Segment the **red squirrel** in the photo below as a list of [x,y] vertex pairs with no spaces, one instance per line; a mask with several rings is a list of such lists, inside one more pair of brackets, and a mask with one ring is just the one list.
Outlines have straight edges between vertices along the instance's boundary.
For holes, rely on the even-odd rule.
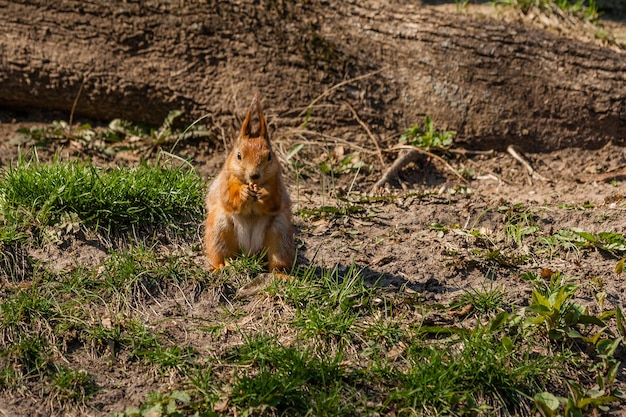
[[[243,122],[240,134],[223,167],[210,186],[206,200],[207,214],[204,240],[206,254],[215,271],[228,264],[228,259],[239,253],[255,254],[265,250],[269,271],[289,271],[293,263],[295,252],[290,198],[282,178],[281,169],[278,159],[273,153],[263,113],[256,94]],[[259,131],[253,133],[250,126],[251,118],[256,110],[259,121]]]

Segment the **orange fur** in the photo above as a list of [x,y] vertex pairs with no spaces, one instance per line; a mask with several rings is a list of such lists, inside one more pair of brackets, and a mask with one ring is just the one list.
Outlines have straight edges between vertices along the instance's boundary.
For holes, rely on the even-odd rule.
[[[206,201],[208,215],[206,219],[204,240],[206,254],[213,267],[218,270],[226,265],[227,260],[241,251],[251,254],[267,249],[267,258],[269,271],[290,270],[295,256],[295,249],[291,216],[291,202],[282,178],[281,170],[277,158],[273,155],[262,110],[255,96],[244,120],[239,138],[227,158],[224,166],[211,185]],[[259,133],[252,135],[250,121],[255,109],[259,119]]]

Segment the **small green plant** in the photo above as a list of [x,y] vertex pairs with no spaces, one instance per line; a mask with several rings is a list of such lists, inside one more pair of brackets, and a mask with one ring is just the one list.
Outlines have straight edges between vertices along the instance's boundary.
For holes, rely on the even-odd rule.
[[461,308],[470,304],[475,311],[482,315],[486,315],[501,312],[506,304],[506,291],[500,288],[484,288],[480,289],[472,288],[462,294],[456,302],[452,303],[450,307],[454,309]]
[[525,237],[532,236],[540,230],[536,222],[536,214],[531,210],[526,208],[521,204],[516,204],[514,205],[501,205],[497,210],[505,215],[505,227],[504,225],[505,240],[509,242],[514,242],[517,246],[521,246]]
[[[608,394],[604,389],[585,389],[579,384],[570,380],[566,380],[569,393],[568,398],[558,397],[548,392],[539,393],[534,396],[534,401],[537,407],[545,417],[558,417],[562,415],[569,417],[575,417],[589,415],[594,409],[598,409],[602,411],[609,411],[608,404],[614,403],[624,399],[620,392],[615,395]],[[563,414],[558,413],[563,408]]]
[[340,157],[337,161],[334,161],[332,157],[325,161],[320,162],[318,166],[321,172],[326,175],[340,175],[353,172],[359,172],[362,170],[370,170],[360,158],[359,153],[353,153],[348,155]]
[[620,254],[626,251],[626,238],[623,234],[612,232],[600,232],[596,234],[590,233],[578,228],[573,227],[568,230],[562,229],[550,236],[543,236],[538,239],[538,242],[547,247],[551,254],[557,254],[560,248],[568,252],[572,251],[577,252],[588,249],[596,249],[616,257]]
[[569,281],[559,273],[555,273],[550,277],[550,281],[547,285],[533,273],[526,273],[521,277],[534,284],[531,303],[527,309],[536,315],[527,317],[526,326],[544,325],[551,339],[558,340],[567,337],[579,337],[577,326],[581,324],[597,323],[597,319],[591,316],[585,315],[583,307],[573,302],[572,298],[579,286]]
[[138,408],[129,408],[124,411],[111,414],[110,417],[183,417],[189,414],[184,409],[190,403],[191,398],[187,392],[175,390],[168,394],[164,394],[159,392],[155,392],[148,394],[147,400]]
[[580,237],[581,239],[581,246],[586,247],[592,247],[614,254],[626,251],[626,238],[623,234],[612,232],[601,232],[597,234],[589,233],[577,228],[571,228],[571,232]]
[[430,116],[426,116],[423,129],[416,125],[406,130],[400,137],[399,142],[405,144],[417,147],[429,152],[436,151],[442,152],[447,150],[452,143],[456,132],[452,131],[448,131],[440,132],[435,129],[432,120]]
[[85,403],[86,400],[95,394],[96,390],[96,386],[92,376],[82,369],[76,370],[55,364],[50,389],[50,393],[55,401],[62,403],[68,402],[75,403]]

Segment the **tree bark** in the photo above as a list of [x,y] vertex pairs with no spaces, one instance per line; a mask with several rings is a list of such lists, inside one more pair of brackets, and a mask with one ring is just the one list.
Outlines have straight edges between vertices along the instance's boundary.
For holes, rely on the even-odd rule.
[[305,2],[234,0],[227,3],[214,0],[203,2],[177,1],[106,2],[67,0],[52,4],[45,0],[0,1],[0,106],[7,108],[32,108],[62,110],[69,114],[76,99],[76,115],[106,120],[116,118],[159,124],[171,109],[183,109],[189,121],[206,114],[209,122],[230,129],[235,114],[242,112],[258,90],[276,127],[302,124],[309,103],[335,84],[376,71],[380,71],[334,90],[313,107],[307,120],[319,131],[339,130],[355,123],[349,110],[340,104],[347,100],[373,132],[388,139],[430,114],[438,127],[454,130],[469,147],[501,149],[513,143],[527,151],[545,151],[570,146],[597,147],[609,142],[626,145],[626,54],[599,45],[570,39],[520,24],[439,11],[402,2],[357,1],[327,2],[320,0]]

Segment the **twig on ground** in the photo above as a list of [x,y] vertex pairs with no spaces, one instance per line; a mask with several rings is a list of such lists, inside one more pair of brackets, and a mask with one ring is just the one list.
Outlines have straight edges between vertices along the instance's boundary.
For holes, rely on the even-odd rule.
[[503,183],[509,185],[509,183],[503,179],[496,175],[492,173],[488,174],[482,175],[475,177],[475,179],[481,181],[488,180],[492,180],[496,181],[500,184]]
[[594,174],[583,174],[578,176],[577,179],[578,181],[587,183],[588,182],[606,182],[614,180],[622,179],[626,179],[626,166],[614,169],[607,172]]
[[466,155],[487,155],[491,156],[496,154],[496,152],[494,149],[486,150],[487,151],[472,150],[460,148],[457,148],[453,149],[448,149],[448,152],[455,154]]
[[69,118],[68,127],[68,131],[70,135],[71,135],[74,116],[77,104],[82,93],[85,84],[87,80],[88,76],[87,75],[83,77],[83,80],[75,97],[73,101]]
[[386,166],[382,153],[381,149],[376,138],[372,133],[366,123],[362,121],[355,109],[346,101],[344,102],[350,110],[357,121],[366,131],[368,135],[374,144],[376,149],[377,154],[381,163],[383,170]]
[[465,178],[459,173],[446,161],[440,156],[428,151],[422,149],[417,147],[406,145],[398,145],[390,149],[413,149],[418,152],[427,156],[435,159],[442,163],[447,169],[455,175],[463,182],[468,185],[469,183],[466,178]]
[[512,144],[507,147],[507,152],[516,160],[522,164],[525,167],[529,174],[531,179],[531,186],[532,184],[532,178],[536,178],[544,182],[550,182],[552,181],[543,176],[534,170],[530,163],[519,154],[516,150]]
[[411,149],[404,152],[399,153],[398,157],[391,166],[387,169],[383,175],[373,186],[370,192],[372,194],[381,189],[394,178],[397,177],[400,170],[411,162],[414,162],[419,156],[421,154],[414,149]]
[[383,175],[374,185],[371,190],[371,194],[385,186],[393,177],[397,177],[399,171],[408,164],[416,160],[418,155],[422,154],[435,159],[444,164],[444,166],[459,178],[464,183],[468,184],[468,181],[443,159],[439,156],[428,151],[412,146],[404,145],[400,145],[391,148],[390,150],[394,150],[399,149],[404,150],[408,150],[408,152],[399,154],[398,158],[394,162]]

